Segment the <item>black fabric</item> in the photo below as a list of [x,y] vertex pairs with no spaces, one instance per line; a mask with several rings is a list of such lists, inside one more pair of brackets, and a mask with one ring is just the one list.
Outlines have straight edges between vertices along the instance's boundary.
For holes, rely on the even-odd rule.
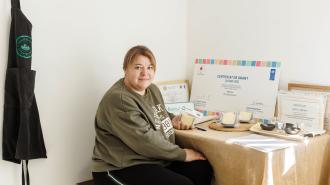
[[[5,84],[4,110],[3,125],[3,141],[2,146],[3,152],[2,156],[4,160],[16,163],[21,163],[22,159],[26,161],[25,167],[27,183],[29,185],[28,162],[29,159],[46,158],[46,150],[42,133],[38,109],[34,92],[34,85],[36,72],[31,69],[32,45],[32,40],[31,35],[32,25],[20,9],[20,0],[11,0],[12,6],[11,12],[12,20],[10,29],[9,48],[8,61]],[[22,164],[22,172],[24,172],[23,163]],[[21,183],[25,183],[23,177]],[[24,177],[24,173],[21,175]]]
[[193,181],[194,185],[210,185],[213,175],[213,170],[210,164],[207,160],[196,160],[198,161],[188,162],[174,162],[169,166],[167,168],[179,174],[183,175],[187,177],[191,180]]
[[107,172],[92,172],[93,180],[95,185],[210,185],[213,176],[213,172],[211,167],[208,161],[204,160],[203,161],[183,162],[174,162],[169,166],[165,168],[159,165],[150,164],[146,164],[138,165],[118,170]]
[[5,84],[5,98],[4,109],[3,132],[3,159],[11,162],[20,163],[21,160],[26,160],[40,158],[46,158],[46,151],[44,143],[43,136],[40,124],[39,114],[34,93],[34,85],[36,72],[31,69],[32,45],[31,33],[32,25],[22,12],[20,9],[20,4],[19,0],[12,0],[12,8],[11,12],[12,16],[12,20],[10,33],[9,50],[8,61]]

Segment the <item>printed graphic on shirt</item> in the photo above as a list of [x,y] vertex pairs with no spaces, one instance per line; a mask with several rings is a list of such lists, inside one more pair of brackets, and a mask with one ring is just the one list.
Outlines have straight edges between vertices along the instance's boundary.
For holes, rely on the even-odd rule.
[[174,133],[174,132],[172,124],[170,119],[166,113],[164,107],[163,109],[162,104],[158,104],[158,105],[152,107],[154,114],[155,121],[156,125],[155,126],[158,131],[161,127],[163,128],[163,132],[167,139],[168,138]]
[[154,112],[155,124],[155,126],[156,130],[160,130],[162,123],[160,118],[157,113]]
[[168,138],[174,133],[173,127],[171,121],[169,117],[166,118],[166,119],[162,121],[163,130],[167,139]]
[[18,36],[16,39],[16,52],[17,56],[21,57],[22,58],[27,58],[25,59],[31,58],[32,54],[32,40],[30,36],[22,35],[23,36]]

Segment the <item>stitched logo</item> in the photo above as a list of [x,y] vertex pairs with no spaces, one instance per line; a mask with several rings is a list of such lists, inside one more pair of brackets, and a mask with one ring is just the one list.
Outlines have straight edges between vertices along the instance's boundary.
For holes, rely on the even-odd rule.
[[16,38],[16,53],[19,57],[28,59],[31,58],[32,54],[32,40],[30,36],[23,35]]

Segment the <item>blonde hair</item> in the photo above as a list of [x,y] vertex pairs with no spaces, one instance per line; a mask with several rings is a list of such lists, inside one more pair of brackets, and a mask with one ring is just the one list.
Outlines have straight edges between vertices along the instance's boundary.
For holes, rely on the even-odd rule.
[[137,57],[141,55],[146,57],[150,60],[151,64],[156,72],[156,61],[154,56],[151,50],[145,46],[141,45],[137,45],[128,50],[128,51],[125,56],[123,64],[123,70],[125,71],[127,69],[128,65],[132,64]]

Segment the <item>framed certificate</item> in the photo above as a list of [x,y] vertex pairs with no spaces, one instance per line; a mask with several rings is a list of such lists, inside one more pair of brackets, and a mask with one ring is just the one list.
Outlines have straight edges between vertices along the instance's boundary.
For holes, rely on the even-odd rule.
[[296,83],[290,82],[292,83],[288,83],[288,90],[291,91],[296,91],[313,92],[317,92],[328,93],[327,97],[327,101],[326,105],[324,121],[324,128],[329,134],[330,132],[330,86],[318,85],[314,84],[300,83]]
[[324,119],[326,103],[326,98],[325,94],[320,94],[304,92],[284,91],[280,91],[278,94],[278,115],[281,122],[287,123],[291,123],[299,125],[303,129],[310,132],[315,133],[322,133],[324,130]]
[[196,109],[204,112],[204,115],[211,115],[215,112],[236,112],[243,111],[252,112],[255,118],[269,119],[273,117],[274,113],[280,74],[280,62],[268,61],[229,60],[207,59],[196,59],[195,61],[192,85],[191,100],[195,105]]
[[185,102],[189,102],[189,93],[188,80],[177,80],[175,81],[169,81],[157,82],[156,84],[159,88],[163,97],[165,104],[170,103],[176,103]]

